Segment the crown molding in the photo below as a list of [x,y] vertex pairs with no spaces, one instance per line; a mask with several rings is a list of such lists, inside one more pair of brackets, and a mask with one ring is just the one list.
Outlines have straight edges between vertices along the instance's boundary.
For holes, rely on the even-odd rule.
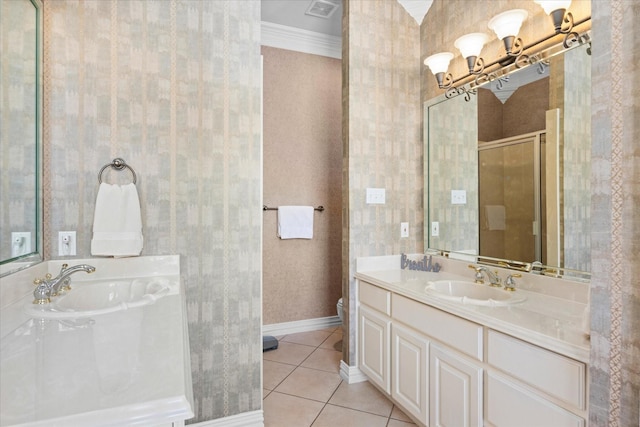
[[261,21],[261,45],[289,50],[341,59],[342,49],[341,37],[333,36],[268,22]]

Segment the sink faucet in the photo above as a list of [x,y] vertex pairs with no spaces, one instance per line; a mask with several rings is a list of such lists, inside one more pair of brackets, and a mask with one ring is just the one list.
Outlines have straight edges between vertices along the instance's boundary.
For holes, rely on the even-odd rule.
[[81,264],[68,268],[68,264],[63,264],[60,273],[53,279],[51,274],[47,274],[44,279],[38,279],[34,280],[34,284],[36,287],[33,293],[34,295],[34,304],[45,304],[50,302],[50,297],[56,296],[61,290],[66,290],[70,289],[69,283],[70,281],[70,276],[74,273],[81,271],[88,273],[92,273],[95,271],[95,267],[85,264]]
[[475,270],[476,274],[475,275],[475,282],[480,284],[484,283],[485,275],[489,280],[490,286],[497,287],[501,286],[501,280],[499,276],[497,271],[493,272],[484,266],[479,266],[469,265],[468,267]]

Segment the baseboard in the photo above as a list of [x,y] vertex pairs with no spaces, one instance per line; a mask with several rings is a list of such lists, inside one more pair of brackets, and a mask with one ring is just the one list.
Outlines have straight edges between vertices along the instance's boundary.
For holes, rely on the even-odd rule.
[[269,335],[280,336],[295,333],[313,331],[341,325],[341,322],[338,316],[330,316],[321,318],[309,319],[298,321],[289,322],[267,325],[263,325],[262,331],[263,335]]
[[352,366],[347,365],[344,361],[340,361],[340,374],[341,378],[349,384],[352,384],[361,382],[368,381],[368,378],[362,373],[358,367]]
[[205,427],[264,427],[264,421],[263,410],[247,412],[227,417],[191,424],[188,426]]

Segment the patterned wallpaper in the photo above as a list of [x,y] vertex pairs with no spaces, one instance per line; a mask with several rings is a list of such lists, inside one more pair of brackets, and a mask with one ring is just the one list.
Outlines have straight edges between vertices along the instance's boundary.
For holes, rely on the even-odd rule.
[[[403,252],[419,252],[423,251],[422,164],[420,81],[420,48],[419,27],[411,16],[396,1],[380,0],[348,0],[344,2],[343,33],[343,138],[344,142],[343,187],[343,295],[346,315],[350,325],[355,325],[355,310],[350,296],[354,291],[355,261],[357,257],[396,254]],[[367,187],[386,188],[386,201],[384,205],[365,205]],[[355,354],[352,327],[349,333],[344,335],[344,360],[353,366]],[[409,222],[410,238],[400,238],[400,222]]]
[[593,1],[592,93],[591,98],[592,111],[591,234],[592,279],[591,284],[591,332],[589,425],[616,427],[640,425],[640,286],[638,280],[640,276],[640,217],[638,210],[640,203],[640,154],[638,150],[640,131],[637,121],[640,116],[640,46],[637,42],[640,30],[637,24],[640,13],[640,2],[631,1]]
[[[143,255],[179,253],[186,296],[196,414],[195,422],[261,409],[261,226],[261,139],[260,4],[259,0],[206,2],[198,0],[145,1],[140,0],[45,1],[45,147],[46,165],[45,232],[48,257],[57,258],[56,236],[59,230],[77,230],[78,257],[88,257],[99,169],[116,157],[123,157],[137,172],[145,241]],[[128,182],[129,173],[104,173],[106,182]]]

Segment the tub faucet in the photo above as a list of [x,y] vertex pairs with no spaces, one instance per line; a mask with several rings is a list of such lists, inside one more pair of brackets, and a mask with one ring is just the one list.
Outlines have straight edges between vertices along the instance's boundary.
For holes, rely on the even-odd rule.
[[484,266],[479,266],[469,265],[468,267],[475,270],[476,274],[475,275],[475,282],[480,284],[484,283],[485,275],[489,280],[490,286],[497,287],[501,286],[501,280],[499,276],[497,271],[493,272]]
[[69,290],[70,276],[75,273],[81,271],[88,273],[92,273],[95,271],[95,267],[85,264],[81,264],[68,268],[68,264],[63,264],[60,273],[53,279],[51,274],[47,274],[44,279],[38,279],[34,280],[34,284],[36,287],[33,293],[34,295],[34,304],[45,304],[50,302],[50,297],[56,296],[61,290]]

